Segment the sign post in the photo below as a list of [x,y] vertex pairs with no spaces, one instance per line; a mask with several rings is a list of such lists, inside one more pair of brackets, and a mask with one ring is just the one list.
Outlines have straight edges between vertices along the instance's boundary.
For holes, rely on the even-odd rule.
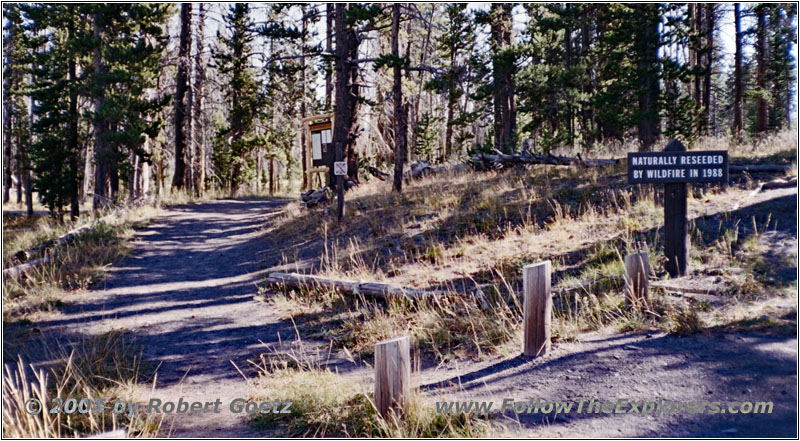
[[641,152],[628,154],[628,184],[653,183],[664,183],[664,245],[667,262],[665,268],[671,277],[679,277],[687,274],[689,241],[688,234],[687,201],[688,183],[715,183],[728,182],[728,160],[727,151],[702,151],[688,152],[680,141],[673,139],[668,143],[663,152]]
[[336,147],[335,156],[336,160],[334,163],[334,175],[336,176],[337,198],[337,218],[340,223],[343,218],[344,214],[344,178],[347,174],[347,162],[343,160],[342,143],[336,143]]

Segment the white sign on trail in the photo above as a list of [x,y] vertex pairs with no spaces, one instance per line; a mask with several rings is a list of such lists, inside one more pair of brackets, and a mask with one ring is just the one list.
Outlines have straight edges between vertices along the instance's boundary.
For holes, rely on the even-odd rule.
[[343,161],[339,162],[334,162],[334,175],[337,176],[346,176],[347,174],[347,163],[346,161]]

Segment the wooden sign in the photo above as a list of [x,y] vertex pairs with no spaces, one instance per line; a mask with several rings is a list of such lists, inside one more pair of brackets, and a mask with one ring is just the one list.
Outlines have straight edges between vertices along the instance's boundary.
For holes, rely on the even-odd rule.
[[688,254],[689,245],[687,206],[688,183],[728,183],[728,156],[726,151],[702,151],[688,152],[680,141],[672,139],[662,152],[640,152],[628,154],[628,184],[653,183],[664,183],[664,252],[667,259],[664,266],[672,278],[687,275],[689,261]]
[[727,151],[664,151],[660,152],[646,152],[628,153],[628,184],[653,183],[711,183],[728,182],[728,158]]

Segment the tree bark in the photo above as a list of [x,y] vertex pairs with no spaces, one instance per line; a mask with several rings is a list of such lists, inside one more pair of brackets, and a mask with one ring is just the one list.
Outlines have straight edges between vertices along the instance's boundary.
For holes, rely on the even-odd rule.
[[[326,52],[331,53],[333,49],[333,42],[334,32],[333,28],[335,11],[334,13],[335,3],[326,3]],[[331,108],[331,97],[333,93],[333,84],[330,69],[326,69],[325,78],[325,109],[328,110]],[[303,149],[305,152],[305,145],[303,145]]]
[[[8,90],[10,81],[7,77],[3,89],[3,124],[4,128],[3,141],[3,162],[4,166],[3,189],[3,204],[9,202],[10,198],[10,190],[13,184],[13,163],[12,134],[14,130],[12,126],[12,120],[11,113],[13,113],[14,105],[9,96]],[[6,70],[10,62],[9,58],[5,58],[6,62]]]
[[399,193],[402,192],[402,184],[403,170],[406,147],[406,126],[402,92],[402,70],[399,64],[399,39],[400,3],[394,3],[392,7],[393,11],[392,30],[392,52],[395,62],[393,69],[394,122],[394,173],[393,190]]
[[638,101],[639,107],[638,136],[640,143],[639,151],[649,151],[657,139],[660,133],[658,107],[659,91],[658,66],[658,59],[659,39],[658,28],[660,17],[657,4],[636,4],[636,13],[639,17],[637,45],[638,71],[642,92],[640,92]]
[[756,101],[756,131],[759,135],[767,130],[768,118],[768,113],[767,102],[763,95],[767,89],[766,84],[767,80],[766,76],[767,68],[767,40],[766,36],[767,32],[767,10],[765,5],[762,4],[757,7],[757,24],[756,33],[757,37],[756,46],[756,60],[757,66],[756,79],[758,91],[759,92]]
[[[308,162],[306,147],[306,131],[304,127],[300,132],[300,141],[302,180],[302,189],[304,190],[308,187],[307,160]],[[306,70],[305,57],[301,57],[301,99],[300,112],[303,119],[307,116],[306,101]],[[305,53],[306,35],[307,29],[306,6],[302,5],[302,46],[301,51]],[[328,89],[330,85],[330,76],[326,72],[326,100],[329,105],[329,100]],[[328,39],[330,35],[330,29],[328,29]]]
[[493,17],[491,27],[491,45],[493,57],[493,73],[494,87],[493,91],[494,111],[494,144],[496,149],[505,152],[513,152],[513,137],[516,131],[516,116],[514,84],[514,73],[515,67],[513,55],[508,49],[511,44],[512,21],[511,14],[513,6],[509,3],[499,4],[492,4],[491,11]]
[[712,3],[704,4],[705,8],[704,19],[705,27],[704,31],[705,35],[705,59],[704,68],[705,70],[703,80],[703,133],[707,135],[710,133],[711,123],[711,86],[713,66],[714,42],[714,19],[716,4]]
[[[72,154],[69,159],[68,164],[70,203],[70,215],[72,220],[76,220],[79,215],[80,196],[79,193],[79,167],[78,160],[80,151],[79,142],[78,126],[77,89],[77,77],[75,56],[70,50],[68,65],[69,99],[69,124],[68,149]],[[75,31],[75,16],[74,5],[69,6],[70,15],[68,27],[68,40],[73,42]]]
[[105,101],[105,88],[104,83],[105,67],[102,50],[104,45],[101,18],[101,13],[97,12],[94,15],[94,37],[97,45],[94,50],[94,67],[97,85],[97,94],[95,98],[94,112],[95,116],[94,127],[95,150],[94,154],[95,160],[95,179],[93,201],[93,210],[98,211],[108,206],[108,182],[109,178],[108,155],[108,147],[105,138],[105,133],[107,129],[107,122],[103,114],[103,109]]
[[358,74],[357,66],[353,61],[357,59],[359,43],[355,28],[346,24],[348,4],[339,3],[335,4],[335,33],[336,37],[335,62],[335,124],[333,136],[334,146],[337,142],[342,143],[345,150],[345,157],[348,163],[348,179],[358,183],[358,166],[355,151],[355,142],[358,130],[356,121],[358,109],[359,86],[356,82]]
[[734,8],[735,34],[735,54],[734,59],[735,63],[734,74],[734,129],[734,136],[737,142],[742,143],[743,121],[743,93],[742,70],[742,45],[741,16],[740,3],[735,3]]
[[193,110],[194,114],[192,119],[194,124],[193,134],[195,139],[194,172],[194,187],[199,197],[203,196],[205,189],[205,166],[206,160],[205,156],[206,150],[204,113],[204,89],[206,77],[205,65],[202,55],[204,48],[204,37],[205,7],[203,3],[199,3],[196,43],[195,68],[194,99]]
[[174,118],[175,146],[175,167],[172,184],[173,188],[182,189],[185,182],[185,159],[187,144],[186,107],[186,95],[188,87],[188,61],[191,51],[191,19],[192,3],[181,3],[180,20],[181,28],[180,32],[178,64],[176,79],[175,114]]

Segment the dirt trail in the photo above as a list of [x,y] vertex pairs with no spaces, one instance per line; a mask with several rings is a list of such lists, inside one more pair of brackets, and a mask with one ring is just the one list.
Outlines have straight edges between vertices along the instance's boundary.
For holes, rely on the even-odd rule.
[[[230,362],[244,367],[246,359],[263,348],[260,344],[294,339],[294,328],[271,313],[268,306],[255,300],[256,285],[267,271],[257,263],[277,264],[281,250],[259,231],[279,209],[281,201],[224,200],[169,209],[149,227],[137,232],[131,255],[109,269],[109,276],[98,286],[40,326],[63,335],[99,334],[116,328],[132,331],[138,336],[148,358],[163,363],[158,372],[157,390],[152,397],[173,400],[208,401],[220,398],[225,403],[250,396],[246,382]],[[443,390],[448,400],[490,400],[498,407],[506,397],[521,400],[540,397],[549,401],[574,400],[578,398],[691,401],[773,401],[772,415],[693,414],[651,416],[594,414],[547,416],[506,412],[511,433],[518,436],[588,436],[592,437],[639,436],[796,436],[797,337],[742,334],[678,337],[655,333],[609,334],[593,333],[581,335],[577,342],[557,344],[549,356],[534,361],[515,356],[478,362],[466,360],[424,369],[412,379],[431,399],[441,399]],[[172,436],[253,437],[271,434],[251,430],[243,415],[233,415],[223,406],[223,413],[174,418]],[[796,244],[796,206],[790,195],[779,195],[782,231]],[[362,365],[345,374],[366,382],[372,378],[371,369]],[[795,299],[778,307],[796,316]]]
[[154,394],[145,392],[142,400],[152,397],[177,401],[179,396],[191,401],[211,401],[222,398],[222,413],[177,417],[166,426],[173,425],[172,436],[224,436],[233,437],[264,436],[250,430],[243,415],[231,415],[226,406],[234,398],[248,398],[250,394],[245,382],[232,363],[244,368],[248,357],[256,353],[263,342],[277,341],[279,332],[284,340],[294,335],[292,327],[273,316],[267,306],[253,299],[265,270],[258,267],[266,248],[260,231],[268,217],[276,214],[282,202],[258,200],[221,200],[168,209],[148,227],[136,233],[130,256],[109,268],[109,275],[87,294],[69,299],[72,304],[51,320],[41,323],[41,327],[62,335],[98,334],[117,329],[132,331],[143,345],[145,358],[161,364],[157,374],[157,388]]

